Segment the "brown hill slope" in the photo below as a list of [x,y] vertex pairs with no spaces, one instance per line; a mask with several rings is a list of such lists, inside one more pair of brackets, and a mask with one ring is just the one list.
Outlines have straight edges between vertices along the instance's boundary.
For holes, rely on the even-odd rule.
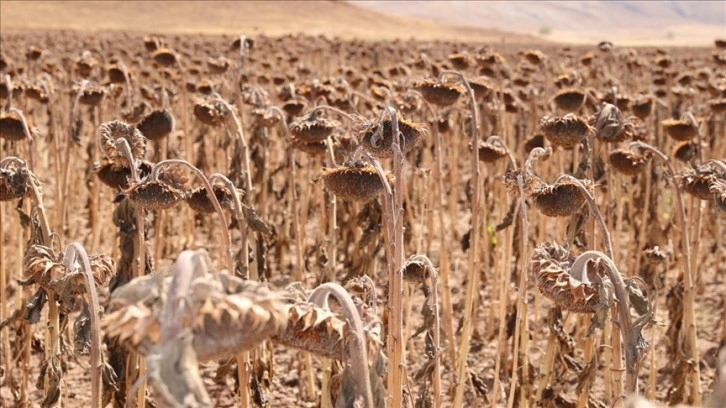
[[485,42],[527,42],[536,41],[535,37],[511,34],[496,30],[461,27],[449,24],[406,17],[390,16],[374,11],[363,9],[346,2],[334,1],[237,1],[233,2],[211,1],[198,2],[176,1],[99,1],[77,2],[45,1],[20,2],[3,0],[0,4],[0,26],[2,30],[27,29],[127,30],[141,32],[175,33],[238,34],[255,34],[280,35],[290,33],[323,34],[345,38],[380,39],[406,38],[413,37],[424,40],[443,39]]

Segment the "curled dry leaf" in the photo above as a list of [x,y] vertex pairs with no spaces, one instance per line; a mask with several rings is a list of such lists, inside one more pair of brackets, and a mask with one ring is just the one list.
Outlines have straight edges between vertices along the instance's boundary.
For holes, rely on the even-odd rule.
[[345,338],[349,329],[347,322],[328,310],[307,302],[300,302],[289,306],[287,326],[285,330],[273,337],[273,341],[287,347],[304,350],[323,357],[339,360],[343,360],[345,349]]
[[[26,285],[36,284],[46,290],[66,297],[71,296],[78,296],[86,293],[86,281],[83,274],[80,270],[81,266],[73,263],[71,270],[62,263],[62,256],[56,255],[50,248],[40,245],[31,245],[26,252],[24,262],[24,280],[19,283]],[[89,258],[92,273],[96,286],[103,286],[115,273],[115,263],[108,255],[94,255]]]
[[695,197],[705,201],[710,201],[714,199],[714,195],[710,192],[710,185],[718,179],[713,169],[710,166],[702,165],[694,169],[689,169],[683,172],[678,176],[681,186],[685,192]]
[[[608,307],[611,302],[609,298],[612,292],[609,282],[605,276],[599,277],[602,283],[590,282],[589,278],[577,279],[572,273],[571,268],[576,258],[569,250],[553,242],[548,242],[535,248],[531,259],[532,271],[536,277],[539,290],[546,297],[564,309],[576,312],[587,313],[594,313],[604,307]],[[584,278],[600,271],[592,271],[591,264],[585,265]],[[600,289],[595,285],[602,285],[609,297],[603,298]]]
[[716,179],[709,185],[709,190],[713,195],[713,199],[719,209],[722,213],[726,213],[726,180],[722,179]]
[[648,262],[654,264],[659,264],[665,262],[669,255],[658,246],[654,246],[643,251],[643,255]]
[[0,201],[8,201],[25,197],[30,192],[29,183],[32,176],[29,170],[25,168],[0,168]]

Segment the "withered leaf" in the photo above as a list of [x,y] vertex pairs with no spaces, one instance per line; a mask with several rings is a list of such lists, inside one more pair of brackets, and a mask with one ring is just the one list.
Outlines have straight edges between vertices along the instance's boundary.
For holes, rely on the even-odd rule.
[[245,219],[248,226],[253,230],[260,233],[267,235],[271,235],[272,231],[267,222],[263,221],[252,207],[245,206],[243,207],[244,215]]

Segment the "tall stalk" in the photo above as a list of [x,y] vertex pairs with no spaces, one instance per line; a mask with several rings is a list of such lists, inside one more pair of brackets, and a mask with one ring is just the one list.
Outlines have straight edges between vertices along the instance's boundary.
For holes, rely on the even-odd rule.
[[66,249],[64,255],[64,263],[67,269],[71,270],[76,260],[80,259],[89,299],[91,344],[90,352],[91,388],[91,408],[102,408],[102,389],[103,385],[101,380],[102,362],[102,344],[99,326],[99,311],[100,307],[94,278],[87,253],[81,244],[77,242],[72,242]]
[[[369,160],[378,174],[384,187],[383,197],[386,222],[384,230],[388,247],[386,252],[389,276],[388,311],[388,330],[386,343],[388,359],[388,368],[387,388],[388,392],[387,407],[403,407],[403,388],[405,372],[405,361],[402,312],[403,284],[402,268],[403,258],[403,188],[402,171],[403,161],[397,114],[394,108],[387,106],[381,114],[379,121],[382,124],[386,116],[390,116],[392,127],[392,144],[395,184],[395,193],[391,188],[378,160],[369,155]],[[378,128],[383,129],[382,125]]]
[[351,326],[353,337],[349,351],[350,357],[350,363],[354,378],[356,378],[355,386],[357,394],[357,398],[363,397],[363,408],[374,408],[368,363],[368,354],[366,340],[361,319],[357,309],[350,295],[344,288],[335,283],[327,282],[317,287],[310,295],[308,301],[324,308],[328,309],[328,298],[332,295],[341,305],[349,325]]
[[[688,360],[692,361],[690,377],[693,403],[698,406],[702,403],[699,361],[699,355],[697,345],[697,329],[695,319],[695,286],[690,237],[688,228],[682,191],[679,183],[673,181],[672,185],[676,196],[677,212],[677,220],[681,234],[681,242],[685,252],[684,289],[684,326],[686,331]],[[643,142],[638,141],[631,144],[645,150],[650,151],[666,165],[671,177],[676,174],[668,157],[656,148]]]
[[465,305],[462,333],[458,351],[458,358],[456,364],[457,375],[454,402],[454,406],[461,406],[463,401],[464,388],[467,382],[466,378],[467,366],[466,362],[469,351],[472,329],[472,322],[474,310],[474,301],[479,282],[479,264],[480,196],[481,173],[477,147],[480,139],[480,120],[474,92],[461,72],[447,70],[441,73],[440,81],[447,75],[456,76],[466,89],[469,101],[469,106],[473,119],[472,139],[471,160],[472,183],[471,216],[471,229]]
[[[190,169],[195,176],[202,182],[206,190],[207,197],[213,205],[220,221],[222,233],[222,243],[225,249],[225,257],[228,270],[234,271],[233,252],[229,232],[223,210],[215,195],[213,188],[208,178],[201,171],[186,160],[178,159],[169,159],[158,163],[153,166],[150,175],[150,180],[157,180],[160,169],[168,165],[181,165]],[[234,194],[234,190],[229,193]]]

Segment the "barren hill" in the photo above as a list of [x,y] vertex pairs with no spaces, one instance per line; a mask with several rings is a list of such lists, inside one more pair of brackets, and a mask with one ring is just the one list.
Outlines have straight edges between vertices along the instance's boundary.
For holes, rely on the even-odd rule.
[[418,39],[451,39],[482,42],[526,42],[537,41],[536,37],[508,33],[498,30],[457,26],[453,24],[389,15],[366,9],[341,1],[106,1],[65,2],[61,1],[4,1],[0,2],[0,30],[32,29],[123,30],[160,33],[255,34],[279,35],[291,33],[322,34],[344,38],[383,39],[406,38],[414,37]]

